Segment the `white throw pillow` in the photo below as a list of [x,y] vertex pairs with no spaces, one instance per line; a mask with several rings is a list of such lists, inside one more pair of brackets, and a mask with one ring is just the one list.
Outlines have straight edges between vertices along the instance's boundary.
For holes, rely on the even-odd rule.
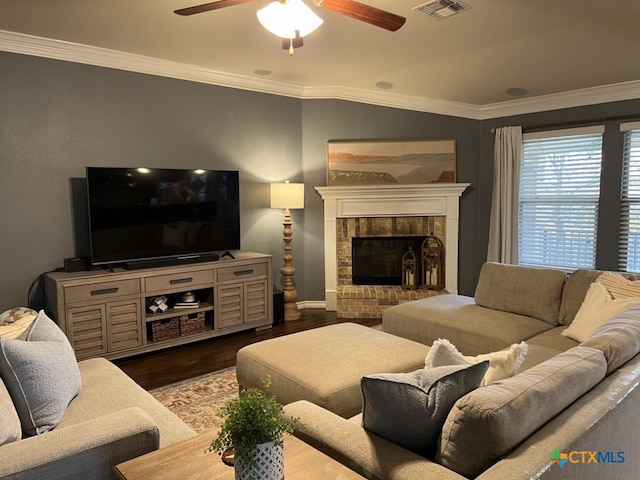
[[527,344],[523,342],[511,345],[509,349],[475,356],[463,356],[449,340],[443,339],[437,339],[433,344],[425,359],[425,368],[430,368],[448,365],[467,365],[479,363],[488,360],[489,362],[489,368],[485,374],[481,385],[483,386],[496,381],[513,376],[522,364],[526,355],[528,348]]
[[580,308],[571,324],[562,333],[562,335],[573,339],[579,342],[586,340],[595,329],[619,313],[639,303],[640,303],[640,298],[636,297],[632,297],[613,299],[607,288],[602,284],[594,281],[591,285]]

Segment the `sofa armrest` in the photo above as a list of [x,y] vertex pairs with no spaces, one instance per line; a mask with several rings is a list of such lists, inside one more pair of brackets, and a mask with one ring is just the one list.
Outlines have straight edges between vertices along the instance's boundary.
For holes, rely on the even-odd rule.
[[367,478],[373,478],[391,480],[410,480],[414,479],[429,480],[461,480],[465,478],[444,467],[383,438],[364,430],[358,422],[350,421],[305,400],[292,403],[284,407],[285,416],[300,419],[301,429],[295,433],[298,437]]
[[159,445],[159,434],[157,426],[150,416],[136,406],[124,410],[48,432],[40,435],[19,440],[0,447],[0,478],[14,480],[39,478],[74,479],[112,479],[113,475],[111,470],[114,465],[157,449]]

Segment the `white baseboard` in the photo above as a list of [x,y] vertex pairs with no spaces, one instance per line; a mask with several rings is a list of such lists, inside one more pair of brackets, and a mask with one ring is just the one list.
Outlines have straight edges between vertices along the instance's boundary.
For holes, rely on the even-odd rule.
[[325,309],[326,305],[326,301],[304,301],[300,302],[297,302],[298,309]]

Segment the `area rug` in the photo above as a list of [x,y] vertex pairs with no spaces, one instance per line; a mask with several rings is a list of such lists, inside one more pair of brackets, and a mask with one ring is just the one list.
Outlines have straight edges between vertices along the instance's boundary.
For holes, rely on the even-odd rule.
[[155,389],[150,391],[155,398],[192,428],[199,433],[209,431],[220,427],[222,420],[219,415],[220,407],[229,400],[238,397],[238,385],[235,367],[230,367],[225,369]]

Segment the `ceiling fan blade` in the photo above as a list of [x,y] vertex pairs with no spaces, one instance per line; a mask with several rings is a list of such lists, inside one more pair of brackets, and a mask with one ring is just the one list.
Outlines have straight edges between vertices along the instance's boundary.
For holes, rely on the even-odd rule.
[[213,2],[204,4],[180,9],[174,11],[177,15],[187,16],[206,12],[222,8],[223,8],[252,2],[256,0],[221,0]]
[[315,3],[330,11],[348,16],[355,19],[392,31],[396,31],[404,25],[406,18],[377,8],[360,3],[354,0],[319,0]]

